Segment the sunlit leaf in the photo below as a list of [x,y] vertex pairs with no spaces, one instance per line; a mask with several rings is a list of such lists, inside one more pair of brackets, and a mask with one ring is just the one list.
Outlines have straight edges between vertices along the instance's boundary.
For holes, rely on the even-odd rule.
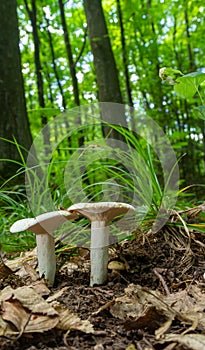
[[205,106],[198,106],[197,108],[196,106],[196,111],[197,109],[200,113],[201,120],[202,119],[204,119],[205,121]]
[[194,73],[190,73],[176,79],[176,82],[178,82],[178,84],[174,86],[174,91],[175,89],[176,94],[184,98],[190,98],[194,96],[197,91],[198,87],[201,83],[205,81],[205,73],[197,72],[192,72]]

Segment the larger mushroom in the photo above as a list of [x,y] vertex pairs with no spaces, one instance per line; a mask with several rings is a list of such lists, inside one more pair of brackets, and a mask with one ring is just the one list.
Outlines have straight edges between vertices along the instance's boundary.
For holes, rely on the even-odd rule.
[[129,212],[134,212],[134,207],[128,204],[116,202],[101,202],[97,203],[81,203],[73,205],[67,209],[71,213],[77,213],[82,215],[90,220],[91,224],[91,238],[90,253],[91,267],[90,282],[90,286],[103,284],[107,279],[108,252],[109,240],[109,224],[111,220],[120,215]]
[[55,211],[46,213],[40,215],[35,218],[28,218],[16,221],[11,227],[10,230],[11,233],[16,233],[28,230],[36,234],[37,251],[38,259],[38,265],[39,273],[40,277],[44,277],[46,279],[49,286],[53,285],[55,279],[56,267],[55,244],[53,233],[56,228],[68,220],[75,219],[78,215],[64,210]]

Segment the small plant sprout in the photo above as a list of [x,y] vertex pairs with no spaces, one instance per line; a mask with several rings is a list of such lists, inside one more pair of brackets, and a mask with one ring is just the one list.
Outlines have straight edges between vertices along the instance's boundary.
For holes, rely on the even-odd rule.
[[107,278],[108,253],[109,239],[109,223],[115,218],[122,214],[134,212],[134,207],[128,204],[116,202],[100,202],[98,203],[82,203],[73,205],[67,209],[71,213],[77,213],[89,219],[91,223],[91,234],[90,253],[91,267],[90,282],[90,286],[101,285],[106,282]]
[[74,219],[78,217],[78,214],[72,214],[67,211],[61,210],[46,213],[40,215],[35,218],[28,218],[16,221],[11,227],[10,230],[11,233],[15,233],[24,231],[28,230],[36,234],[37,251],[38,257],[38,262],[39,276],[45,278],[49,286],[53,285],[55,279],[56,267],[55,244],[53,233],[56,228],[68,220]]

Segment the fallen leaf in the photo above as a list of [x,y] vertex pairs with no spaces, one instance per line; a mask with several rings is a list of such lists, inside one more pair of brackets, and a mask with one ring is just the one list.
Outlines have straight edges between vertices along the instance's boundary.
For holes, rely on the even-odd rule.
[[36,281],[39,279],[39,275],[37,271],[32,267],[34,266],[32,266],[26,262],[24,262],[23,265],[23,267],[26,273],[31,279],[31,280],[35,282]]
[[18,335],[18,332],[15,332],[14,327],[13,329],[12,324],[8,323],[3,320],[2,316],[0,316],[0,336],[7,336],[14,335]]
[[64,292],[68,290],[68,287],[65,287],[59,290],[55,293],[47,298],[47,302],[51,303],[56,300],[64,294]]
[[61,296],[65,289],[61,290],[56,293],[46,301],[33,288],[26,286],[18,288],[14,290],[9,286],[0,291],[0,309],[1,313],[0,320],[0,336],[15,336],[19,337],[23,334],[47,331],[55,327],[66,331],[75,330],[81,331],[87,333],[95,333],[92,324],[87,320],[82,320],[68,309],[58,303],[56,299]]
[[112,301],[109,301],[105,304],[101,306],[98,310],[92,313],[93,316],[95,316],[99,314],[101,312],[107,309],[109,309],[113,304],[114,306],[115,301],[114,300],[110,300]]
[[166,321],[166,317],[161,313],[154,307],[146,307],[141,314],[138,314],[138,316],[136,320],[126,320],[124,325],[126,329],[126,330],[137,329],[146,329],[146,328],[152,331],[156,330],[158,327]]
[[12,274],[13,274],[13,271],[2,261],[0,261],[0,279],[6,278],[7,277]]
[[165,338],[161,343],[172,341],[177,342],[187,347],[192,350],[204,350],[205,348],[205,335],[199,334],[192,334],[180,335],[170,334],[166,336],[165,337]]
[[160,339],[165,332],[167,332],[171,325],[174,319],[174,316],[173,316],[169,318],[161,327],[156,330],[155,331],[155,335],[156,339]]
[[[50,294],[50,290],[47,286],[44,280],[39,280],[41,281],[36,281],[36,282],[32,284],[32,288],[34,289],[36,293],[42,296],[46,296]],[[47,301],[48,303],[48,300]]]
[[59,319],[58,315],[54,316],[50,316],[42,315],[32,314],[28,324],[27,325],[25,329],[24,333],[31,333],[42,332],[50,330],[56,327],[59,321]]
[[56,305],[55,308],[58,313],[60,318],[58,323],[57,328],[64,330],[76,330],[81,331],[85,333],[94,333],[93,325],[87,320],[81,320],[78,316],[78,315],[73,313],[68,309],[60,305]]
[[[195,286],[190,286],[185,290],[175,293],[170,294],[165,296],[158,291],[153,291],[138,285],[130,284],[125,290],[125,295],[115,299],[115,304],[111,306],[110,311],[112,315],[125,321],[125,325],[128,329],[145,327],[156,330],[156,335],[158,338],[167,332],[172,323],[172,320],[175,318],[184,323],[191,325],[190,330],[198,329],[204,332],[205,330],[205,314],[204,310],[205,300],[205,294],[201,292],[199,288]],[[159,328],[157,331],[156,328],[158,323]]]
[[2,318],[3,320],[8,322],[15,326],[16,332],[17,330],[20,335],[24,332],[25,328],[29,321],[31,314],[22,307],[21,303],[17,300],[11,300],[9,301],[3,301],[1,306],[2,310]]
[[[53,328],[58,324],[59,320],[59,316],[56,310],[39,295],[33,288],[25,286],[24,287],[20,287],[14,290],[9,286],[2,290],[0,294],[1,310],[2,318],[0,324],[0,334],[7,336],[10,335],[16,335],[20,336],[24,333],[43,332],[49,330]],[[6,321],[7,325],[4,325]]]
[[49,305],[33,288],[27,286],[21,287],[20,287],[13,291],[13,297],[21,302],[24,307],[28,309],[34,313],[44,314],[49,316],[53,316],[58,314],[57,313],[52,306]]
[[32,249],[34,250],[30,250],[24,253],[20,253],[22,254],[14,259],[10,260],[8,259],[6,262],[7,266],[13,270],[15,271],[20,270],[20,268],[25,262],[28,263],[28,260],[30,265],[35,267],[37,264],[37,248]]

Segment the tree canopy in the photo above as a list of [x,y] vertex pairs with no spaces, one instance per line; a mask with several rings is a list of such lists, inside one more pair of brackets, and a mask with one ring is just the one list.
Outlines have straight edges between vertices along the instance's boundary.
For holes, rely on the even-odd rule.
[[[201,104],[197,94],[184,98],[178,95],[172,86],[161,80],[159,76],[160,67],[168,67],[179,70],[184,74],[195,72],[204,72],[204,50],[203,35],[204,29],[203,2],[190,0],[168,2],[163,0],[143,0],[139,1],[111,0],[95,0],[91,2],[75,0],[66,1],[18,0],[18,16],[20,39],[20,47],[26,102],[31,132],[34,138],[44,125],[61,111],[97,101],[119,102],[133,106],[137,111],[154,119],[163,129],[170,139],[180,161],[181,176],[186,184],[203,181],[205,153],[204,149],[205,141],[205,133],[204,120],[196,107]],[[203,96],[203,81],[199,88]],[[134,115],[130,123],[135,126]],[[70,126],[74,122],[69,120]]]

